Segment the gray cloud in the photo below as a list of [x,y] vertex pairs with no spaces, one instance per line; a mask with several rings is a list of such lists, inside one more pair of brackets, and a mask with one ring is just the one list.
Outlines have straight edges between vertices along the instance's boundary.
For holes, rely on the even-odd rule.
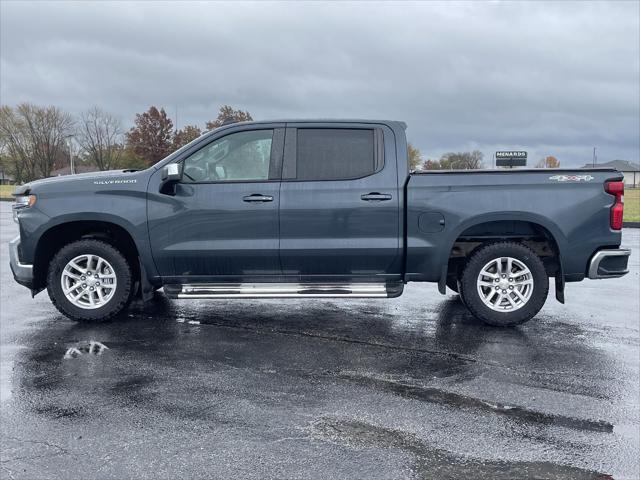
[[0,97],[5,105],[24,101],[57,105],[76,114],[95,103],[131,122],[135,114],[153,105],[164,106],[170,115],[179,107],[179,124],[194,123],[202,125],[215,116],[218,106],[227,103],[250,111],[256,119],[287,117],[401,118],[409,124],[408,136],[427,156],[436,157],[446,151],[479,148],[488,158],[497,148],[526,148],[534,159],[547,154],[556,154],[564,165],[580,165],[591,160],[592,146],[598,147],[600,161],[621,158],[638,161],[640,146],[640,13],[639,2],[475,3],[319,3],[1,2]]

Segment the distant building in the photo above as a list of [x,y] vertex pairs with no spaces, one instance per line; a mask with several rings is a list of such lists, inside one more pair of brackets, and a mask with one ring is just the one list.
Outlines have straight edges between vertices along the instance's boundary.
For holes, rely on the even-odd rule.
[[0,185],[7,185],[14,184],[15,182],[13,177],[7,173],[1,168],[0,169]]
[[[98,167],[91,165],[75,165],[75,174],[82,173],[87,173],[99,171]],[[60,176],[71,175],[70,166],[66,166],[52,171],[50,176],[53,177]]]
[[[623,174],[625,186],[630,187],[634,187],[636,188],[640,186],[640,164],[622,160],[614,160],[609,162],[596,164],[596,167],[614,168]],[[581,168],[593,168],[593,164],[587,164]]]

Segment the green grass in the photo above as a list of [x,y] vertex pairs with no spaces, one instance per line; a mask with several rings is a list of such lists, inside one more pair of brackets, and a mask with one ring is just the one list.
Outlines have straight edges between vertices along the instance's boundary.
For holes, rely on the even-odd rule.
[[15,187],[14,185],[0,185],[0,200],[8,199],[12,199],[13,198],[11,194],[13,191]]
[[624,196],[624,222],[640,222],[640,188],[633,188],[635,189],[626,188]]

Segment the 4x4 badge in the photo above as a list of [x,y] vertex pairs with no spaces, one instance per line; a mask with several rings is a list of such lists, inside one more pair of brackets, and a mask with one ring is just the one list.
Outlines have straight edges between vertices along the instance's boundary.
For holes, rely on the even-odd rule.
[[579,182],[583,181],[588,182],[594,179],[594,177],[590,175],[556,175],[548,177],[550,180],[554,180],[560,182]]

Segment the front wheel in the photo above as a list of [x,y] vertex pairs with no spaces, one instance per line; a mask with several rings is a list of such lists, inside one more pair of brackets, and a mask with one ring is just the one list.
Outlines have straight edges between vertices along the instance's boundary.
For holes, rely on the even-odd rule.
[[461,292],[465,304],[476,317],[488,324],[498,326],[511,326],[521,324],[533,318],[540,310],[546,301],[549,285],[548,277],[541,259],[529,248],[521,244],[509,242],[500,242],[482,247],[470,258],[463,272],[460,284]]
[[69,318],[79,321],[98,321],[108,319],[116,315],[126,307],[131,299],[132,287],[132,278],[131,269],[125,257],[111,245],[98,240],[87,239],[74,242],[63,247],[54,257],[50,264],[47,279],[47,288],[51,301],[58,310]]

